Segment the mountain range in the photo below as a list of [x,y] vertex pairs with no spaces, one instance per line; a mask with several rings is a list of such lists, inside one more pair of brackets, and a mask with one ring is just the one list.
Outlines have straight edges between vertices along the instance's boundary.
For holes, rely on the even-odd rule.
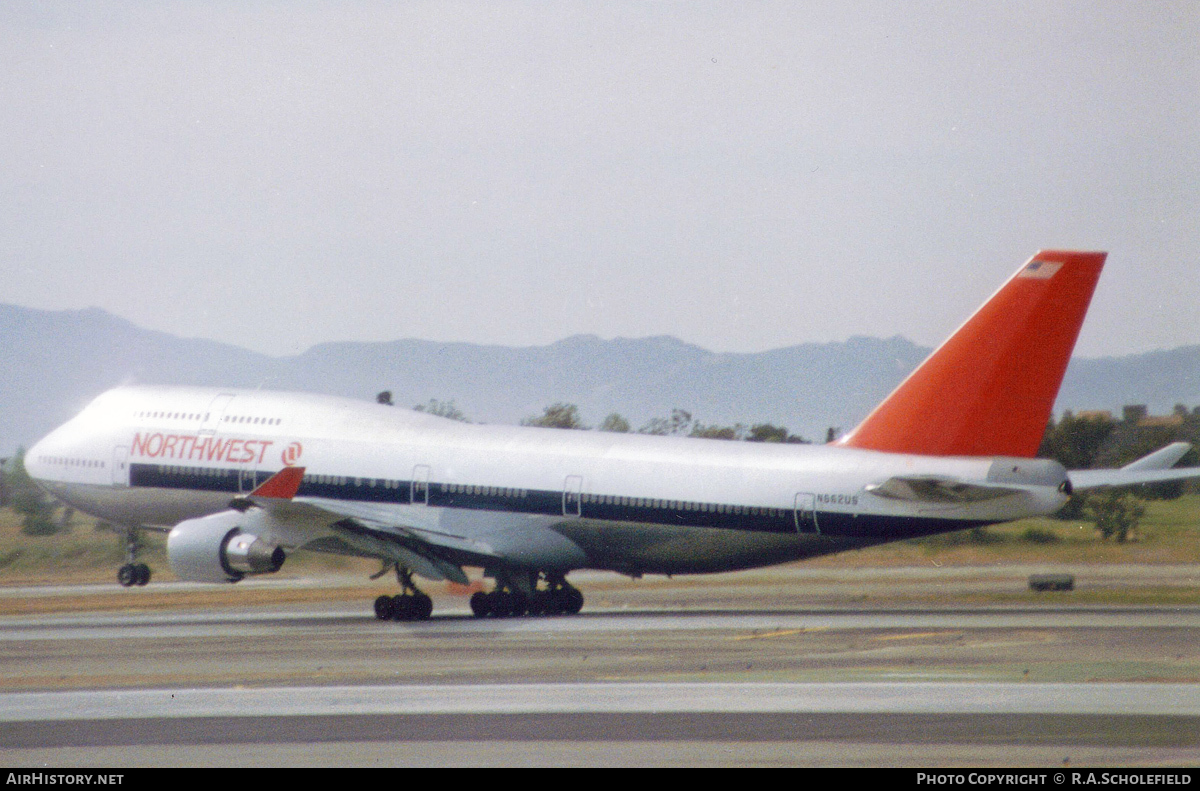
[[[851,429],[931,351],[899,336],[888,339],[854,337],[844,342],[808,343],[757,353],[715,353],[668,336],[605,339],[581,334],[545,346],[513,347],[407,339],[388,342],[338,342],[318,344],[299,355],[276,357],[209,340],[184,338],[139,327],[100,309],[44,311],[0,303],[0,457],[31,443],[69,418],[100,392],[122,383],[182,384],[317,392],[370,400],[387,389],[400,407],[450,400],[473,422],[517,423],[555,402],[576,403],[585,420],[596,426],[611,412],[621,413],[635,428],[682,407],[706,425],[774,423],[812,440],[823,440],[828,427]],[[1147,404],[1152,414],[1168,412],[1175,404],[1200,405],[1200,349],[1200,345],[1119,357],[1072,359],[1055,410],[1108,409],[1118,413],[1124,404]]]

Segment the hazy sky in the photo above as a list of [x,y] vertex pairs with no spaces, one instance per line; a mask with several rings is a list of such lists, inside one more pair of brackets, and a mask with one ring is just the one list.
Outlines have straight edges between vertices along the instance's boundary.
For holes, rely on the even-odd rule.
[[7,1],[0,8],[0,301],[48,309],[98,306],[146,327],[289,355],[320,341],[417,338],[528,345],[588,332],[606,337],[670,334],[717,351],[755,351],[803,342],[900,334],[935,345],[1039,247],[1107,249],[1110,260],[1076,351],[1092,357],[1200,342],[1200,2],[740,2],[66,3]]

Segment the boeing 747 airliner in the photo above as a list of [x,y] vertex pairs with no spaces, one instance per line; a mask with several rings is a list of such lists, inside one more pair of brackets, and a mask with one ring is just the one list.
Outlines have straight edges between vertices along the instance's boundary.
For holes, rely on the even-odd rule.
[[[412,577],[467,583],[464,567],[482,567],[496,587],[470,599],[476,616],[576,613],[584,596],[565,579],[575,569],[610,570],[632,575],[707,573],[774,564],[870,545],[1054,513],[1075,489],[1200,477],[1200,468],[1170,469],[1188,446],[1173,446],[1120,470],[1069,472],[1055,461],[1034,458],[1106,254],[1044,250],[1036,255],[846,437],[825,446],[729,442],[701,439],[470,424],[388,406],[320,395],[195,387],[127,386],[106,392],[27,452],[26,468],[42,487],[66,504],[130,528],[166,530],[170,568],[183,580],[227,583],[277,571],[292,552],[300,549],[377,558],[396,574],[402,593],[376,599],[375,612],[380,619],[428,619],[433,606]],[[124,585],[146,584],[151,573],[131,551],[118,576]]]

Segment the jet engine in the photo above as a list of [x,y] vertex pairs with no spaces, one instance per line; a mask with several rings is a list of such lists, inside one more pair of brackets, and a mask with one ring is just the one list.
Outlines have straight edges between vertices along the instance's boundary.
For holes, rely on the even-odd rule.
[[256,512],[241,512],[232,510],[205,517],[182,521],[169,532],[167,542],[168,559],[173,572],[181,579],[200,582],[232,583],[241,580],[244,576],[277,572],[286,558],[283,548],[261,538],[253,532]]

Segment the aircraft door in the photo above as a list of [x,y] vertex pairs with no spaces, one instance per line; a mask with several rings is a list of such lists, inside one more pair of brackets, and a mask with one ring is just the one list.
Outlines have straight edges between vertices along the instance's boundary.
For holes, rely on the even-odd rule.
[[410,500],[412,504],[428,505],[429,497],[429,485],[431,470],[430,466],[426,465],[415,465],[413,472],[413,476],[410,488]]
[[129,475],[129,467],[128,458],[129,450],[128,446],[118,446],[114,448],[112,463],[112,484],[120,486],[127,486],[130,484]]
[[795,521],[797,532],[801,533],[820,534],[815,506],[816,500],[815,495],[810,493],[797,493],[795,496],[794,507]]
[[239,480],[239,493],[244,494],[248,494],[254,490],[257,486],[257,472],[253,466],[240,468],[238,472]]
[[568,516],[577,517],[581,516],[581,505],[582,501],[581,494],[582,484],[583,480],[581,476],[575,475],[570,475],[565,478],[563,492],[563,515]]
[[203,422],[198,433],[202,436],[211,436],[215,433],[220,423],[222,417],[231,400],[235,397],[234,394],[220,394],[214,398],[205,414]]

